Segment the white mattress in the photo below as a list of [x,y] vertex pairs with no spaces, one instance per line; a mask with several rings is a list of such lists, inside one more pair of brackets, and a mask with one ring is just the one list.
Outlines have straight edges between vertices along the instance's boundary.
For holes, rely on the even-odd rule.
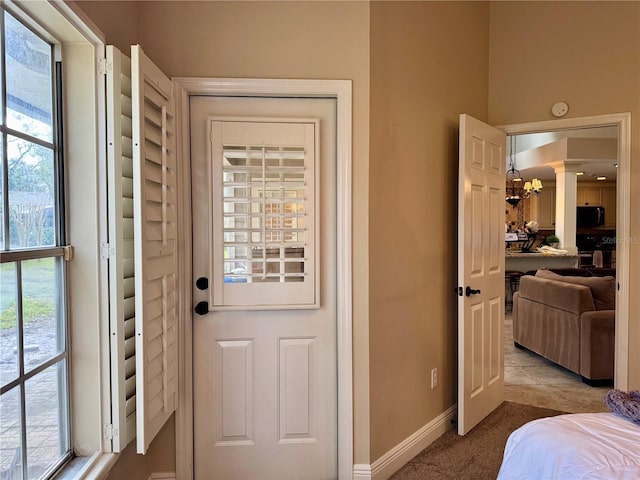
[[524,425],[511,434],[506,445],[501,468],[498,476],[498,480],[542,480],[559,479],[563,480],[592,479],[612,480],[617,479],[640,480],[640,427],[629,420],[610,413],[589,413],[587,414],[569,414],[535,420]]

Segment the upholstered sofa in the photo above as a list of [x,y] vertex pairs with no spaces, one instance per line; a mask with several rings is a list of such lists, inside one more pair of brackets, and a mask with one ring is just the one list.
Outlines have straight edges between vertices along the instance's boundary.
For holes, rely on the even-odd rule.
[[614,277],[590,277],[562,276],[546,270],[538,270],[535,276],[525,275],[520,280],[519,290],[513,297],[513,335],[516,346],[526,348],[582,376],[584,382],[592,385],[605,382],[613,378],[614,366],[614,338],[616,285]]

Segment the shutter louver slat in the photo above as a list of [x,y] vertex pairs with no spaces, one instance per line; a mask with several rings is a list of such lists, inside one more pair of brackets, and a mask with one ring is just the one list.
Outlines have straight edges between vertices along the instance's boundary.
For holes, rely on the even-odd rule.
[[133,198],[133,180],[125,177],[121,179],[122,187],[122,196],[125,197],[129,198]]
[[135,375],[132,376],[127,378],[126,383],[126,391],[127,397],[128,399],[135,398],[136,390],[136,379]]
[[123,70],[121,73],[121,93],[126,96],[130,98],[131,96],[131,74],[130,70],[126,72]]
[[124,136],[121,138],[122,144],[122,149],[123,159],[126,163],[127,168],[123,167],[123,175],[130,178],[133,178],[132,158],[133,154],[133,148],[132,141],[131,137]]
[[[162,141],[163,135],[160,131],[156,130],[150,130],[152,131],[147,130],[145,137],[145,141],[147,142],[147,148],[151,147],[151,148],[155,147],[159,149],[162,147]],[[153,128],[158,129],[161,127],[153,122],[147,122],[146,125],[149,128]],[[146,158],[149,159],[149,157]]]
[[[130,112],[128,116],[124,115],[122,118],[128,120],[122,122],[122,126],[121,135],[124,138],[131,138],[132,136],[132,130],[131,119]],[[127,97],[120,97],[121,99]]]
[[[155,224],[150,222],[146,224],[147,229],[145,239],[145,240],[150,241],[163,241],[163,232],[164,230],[163,225],[160,221]],[[165,225],[166,229],[165,235],[167,239],[172,240],[176,239],[175,225],[170,224],[169,225]],[[159,268],[163,268],[161,265]]]
[[132,318],[134,317],[135,313],[135,297],[127,297],[124,299],[123,306],[123,314],[125,319]]
[[134,238],[134,219],[132,218],[123,218],[122,222],[122,226],[125,238]]
[[135,375],[135,357],[131,357],[127,358],[125,362],[125,373],[127,377],[128,378],[129,378]]
[[127,399],[125,406],[125,410],[126,414],[129,418],[132,414],[135,414],[136,402],[135,396]]
[[112,421],[115,434],[112,441],[112,450],[120,453],[135,436],[136,373],[135,306],[135,269],[133,245],[134,223],[133,197],[132,138],[130,60],[110,45],[107,49],[107,61],[113,66],[107,74],[107,121],[108,151],[109,243],[116,254],[109,261],[112,394]]
[[[124,251],[123,255],[125,259],[133,259],[134,255],[134,241],[133,237],[129,238],[125,237],[124,244],[123,249],[124,247]],[[125,281],[130,278],[133,278],[133,275],[129,276],[125,274]],[[133,296],[133,292],[132,295],[130,296]]]
[[123,261],[123,269],[125,277],[133,277],[134,275],[135,267],[135,263],[133,258],[125,258]]
[[131,139],[126,137],[122,137],[123,147],[122,172],[123,176],[132,180],[133,176],[133,172],[132,151],[124,152],[124,144],[125,142],[129,143],[129,148],[131,148]]
[[164,213],[163,204],[155,201],[151,201],[148,206],[146,220],[150,222],[158,222],[162,223],[164,217]]
[[[121,95],[120,99],[121,101],[122,115],[127,117],[130,118],[132,117],[132,103],[130,95]],[[132,137],[129,133],[128,137]]]
[[[147,411],[147,420],[150,421],[158,415],[163,411],[163,396],[159,393],[157,395],[153,396],[145,407]],[[159,377],[157,377],[151,381],[148,388],[149,392],[157,391],[157,392],[161,392],[162,386],[162,379]]]
[[135,318],[133,317],[129,317],[125,322],[125,335],[127,339],[128,340],[135,336]]
[[[163,334],[162,321],[162,308],[157,306],[158,302],[154,302],[156,309],[149,308],[149,314],[153,320],[149,321],[145,335],[146,335],[147,353],[147,359],[149,360],[153,358],[158,354],[162,352],[162,344],[155,341]],[[156,347],[160,347],[160,351],[156,351]],[[154,314],[159,314],[155,316]]]
[[[145,86],[145,95],[144,102],[146,107],[142,118],[146,118],[149,114],[147,109],[148,107],[152,113],[154,109],[160,110],[166,102],[167,98],[164,94],[159,92],[154,85],[147,83]],[[160,125],[160,122],[157,123]]]
[[129,198],[123,198],[122,204],[123,212],[123,217],[128,218],[133,218],[133,199]]
[[125,358],[128,358],[134,356],[136,351],[135,344],[135,339],[136,338],[132,337],[131,338],[127,338],[124,343],[124,346]]
[[163,190],[159,184],[148,183],[148,188],[149,194],[147,198],[149,202],[154,202],[158,204],[162,204],[163,200],[163,194],[166,195],[166,202],[175,202],[176,195],[174,190]]
[[137,45],[132,50],[132,107],[133,123],[134,223],[135,239],[136,318],[137,440],[138,453],[144,453],[154,437],[175,409],[176,401],[175,377],[177,369],[176,327],[176,274],[177,270],[176,165],[172,90],[171,81],[154,66]]
[[156,299],[162,299],[162,287],[161,283],[160,276],[154,275],[152,271],[149,271],[147,276],[148,280],[147,288],[145,292],[149,303],[150,302]]
[[[154,108],[148,108],[145,112],[145,118],[146,122],[152,126],[152,128],[157,127],[158,131],[162,129],[162,107],[156,109]],[[152,130],[147,133],[151,136],[146,137],[149,139],[152,137],[156,137],[160,140],[155,142],[158,145],[162,145],[162,141],[158,132]]]
[[[147,347],[148,353],[146,361],[147,361],[147,370],[146,374],[149,378],[154,379],[163,373],[162,355],[163,351],[162,338],[156,337],[153,341],[149,343]],[[149,393],[153,396],[162,390],[162,383],[157,390],[148,390],[147,393]]]
[[149,161],[149,158],[147,157],[145,176],[146,181],[155,184],[162,185],[163,180],[162,173],[163,168],[161,163],[163,158],[159,152],[154,152],[157,153],[156,161]]

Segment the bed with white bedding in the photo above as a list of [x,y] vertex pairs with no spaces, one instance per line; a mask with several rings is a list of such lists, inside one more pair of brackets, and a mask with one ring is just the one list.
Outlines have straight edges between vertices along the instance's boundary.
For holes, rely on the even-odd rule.
[[524,425],[511,434],[506,445],[498,480],[572,480],[576,479],[593,480],[640,480],[640,426],[627,418],[610,413],[582,413],[562,415],[535,420]]

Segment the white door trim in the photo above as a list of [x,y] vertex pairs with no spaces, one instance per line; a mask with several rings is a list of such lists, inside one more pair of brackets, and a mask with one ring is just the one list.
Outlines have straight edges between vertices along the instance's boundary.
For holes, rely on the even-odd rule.
[[629,237],[630,207],[628,200],[630,196],[631,123],[631,114],[627,112],[593,116],[542,121],[529,123],[504,125],[497,127],[509,134],[520,134],[576,128],[607,126],[619,126],[619,136],[618,140],[619,162],[617,173],[617,204],[616,237],[623,240],[616,244],[616,277],[619,288],[617,295],[615,328],[616,336],[614,383],[615,388],[627,391],[629,382],[629,350],[630,346],[629,329],[629,263],[628,256],[629,246],[627,241]]
[[[173,79],[175,92],[178,160],[180,165],[178,182],[179,188],[179,278],[191,280],[191,212],[189,130],[189,95],[226,96],[299,97],[328,97],[337,99],[336,153],[337,171],[336,193],[337,197],[337,280],[337,312],[338,424],[338,479],[351,479],[353,474],[353,398],[352,375],[352,160],[352,85],[351,80],[233,79],[179,77]],[[183,319],[179,324],[178,407],[176,413],[176,456],[177,478],[193,479],[193,428],[192,301],[192,281],[184,281],[180,290],[180,313]]]

